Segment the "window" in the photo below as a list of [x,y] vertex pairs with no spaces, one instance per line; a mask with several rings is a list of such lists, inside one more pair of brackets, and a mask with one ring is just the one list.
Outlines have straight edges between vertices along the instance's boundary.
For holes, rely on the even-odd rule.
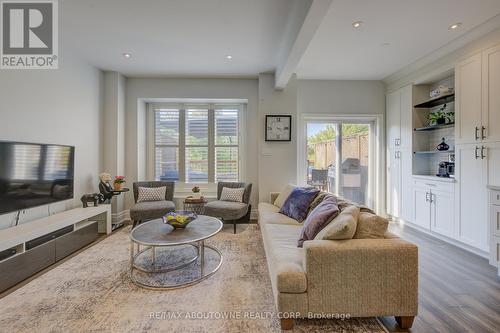
[[240,170],[239,162],[240,144],[239,135],[240,105],[168,105],[152,104],[151,110],[154,117],[154,167],[155,179],[160,180],[177,181],[189,183],[209,183],[223,181],[238,181]]

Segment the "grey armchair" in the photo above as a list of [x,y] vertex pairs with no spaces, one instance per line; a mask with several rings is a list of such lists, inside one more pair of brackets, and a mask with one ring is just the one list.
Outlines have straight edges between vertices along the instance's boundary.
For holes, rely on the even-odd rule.
[[[204,208],[204,214],[210,216],[220,218],[225,223],[232,223],[234,228],[234,233],[236,233],[236,224],[248,223],[250,219],[251,205],[249,204],[252,187],[252,183],[234,182],[219,182],[218,185],[217,196],[217,200],[207,203]],[[234,188],[245,188],[243,196],[243,202],[239,202],[221,201],[220,199],[223,187]]]
[[[135,204],[130,210],[130,217],[133,222],[134,227],[143,221],[155,219],[163,217],[167,213],[175,210],[175,206],[173,199],[175,184],[174,182],[156,181],[151,181],[147,182],[133,182],[133,189]],[[164,187],[165,185],[166,189],[165,200],[159,201],[146,201],[137,203],[138,197],[139,187]]]

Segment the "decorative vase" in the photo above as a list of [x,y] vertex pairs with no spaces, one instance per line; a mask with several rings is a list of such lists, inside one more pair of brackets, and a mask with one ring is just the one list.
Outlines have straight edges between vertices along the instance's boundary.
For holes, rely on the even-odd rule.
[[436,120],[436,124],[439,125],[444,125],[446,121],[446,119],[444,118],[439,118]]
[[441,151],[445,151],[449,150],[449,145],[445,143],[445,139],[443,136],[442,141],[437,147],[437,150]]
[[115,183],[114,186],[114,190],[117,191],[121,191],[122,189],[122,184],[120,183]]

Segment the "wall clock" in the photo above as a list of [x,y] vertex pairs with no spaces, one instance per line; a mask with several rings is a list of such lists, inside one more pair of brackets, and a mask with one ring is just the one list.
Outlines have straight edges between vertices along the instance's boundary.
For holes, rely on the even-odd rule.
[[266,115],[266,124],[265,141],[291,141],[291,115]]

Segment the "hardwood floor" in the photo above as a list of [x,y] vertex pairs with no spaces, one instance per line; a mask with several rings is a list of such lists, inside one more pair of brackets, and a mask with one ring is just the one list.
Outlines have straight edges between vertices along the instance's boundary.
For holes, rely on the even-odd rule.
[[[497,276],[495,267],[489,265],[487,260],[439,240],[407,227],[403,227],[398,224],[391,224],[390,230],[405,239],[419,245],[419,312],[409,332],[472,332],[476,333],[485,332],[500,332],[500,280]],[[380,318],[386,327],[392,332],[404,331],[397,326],[393,317],[384,317]]]

